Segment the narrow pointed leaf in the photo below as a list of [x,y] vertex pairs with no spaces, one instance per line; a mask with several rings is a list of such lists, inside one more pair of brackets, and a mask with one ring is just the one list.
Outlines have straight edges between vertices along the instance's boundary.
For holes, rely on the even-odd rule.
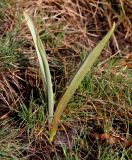
[[46,91],[46,95],[48,98],[48,103],[49,119],[49,124],[52,120],[54,108],[54,102],[53,91],[51,77],[50,71],[47,58],[46,53],[41,40],[35,29],[34,25],[31,19],[26,12],[24,12],[24,16],[31,33],[33,38],[37,54],[39,61],[40,69],[42,74],[42,78],[44,83],[44,90]]
[[113,33],[115,28],[115,22],[113,26],[110,30],[106,35],[93,50],[88,56],[75,75],[66,90],[59,102],[56,109],[53,120],[51,124],[50,131],[50,142],[52,142],[58,128],[59,122],[65,108],[66,108],[67,104],[68,103],[75,92],[79,85],[86,75],[90,70],[93,64],[95,63],[102,51],[105,46]]

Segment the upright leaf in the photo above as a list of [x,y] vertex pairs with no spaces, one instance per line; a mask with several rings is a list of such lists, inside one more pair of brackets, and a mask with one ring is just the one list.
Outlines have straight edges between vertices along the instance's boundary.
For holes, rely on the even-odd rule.
[[54,100],[52,84],[50,71],[47,58],[46,53],[41,40],[35,29],[34,25],[31,19],[26,12],[24,12],[24,16],[31,33],[33,38],[37,54],[39,61],[39,63],[41,71],[44,84],[44,89],[46,92],[46,94],[48,98],[48,103],[49,119],[49,124],[52,120],[54,108]]
[[57,106],[52,123],[51,122],[50,133],[50,142],[52,142],[58,128],[59,122],[65,108],[66,108],[67,104],[70,100],[73,95],[81,82],[89,71],[90,71],[91,67],[95,62],[98,58],[106,44],[110,38],[114,31],[115,27],[115,22],[113,26],[110,30],[106,35],[93,50],[88,56],[75,75],[72,80],[67,89],[60,100]]

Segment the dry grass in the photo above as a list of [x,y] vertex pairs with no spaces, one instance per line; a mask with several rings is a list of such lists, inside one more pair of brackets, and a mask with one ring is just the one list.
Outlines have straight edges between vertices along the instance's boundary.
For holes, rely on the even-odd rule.
[[[118,135],[124,138],[131,139],[131,119],[132,115],[131,102],[131,76],[128,63],[131,64],[130,56],[132,48],[131,44],[132,40],[132,5],[130,0],[117,0],[113,1],[103,0],[66,0],[20,0],[17,4],[15,0],[9,1],[7,0],[5,4],[0,1],[0,39],[3,40],[7,39],[8,43],[1,43],[0,56],[3,63],[0,62],[0,117],[11,111],[19,113],[20,104],[24,102],[29,105],[31,92],[34,92],[33,116],[30,118],[36,118],[39,114],[38,106],[43,103],[37,94],[41,89],[42,83],[38,68],[38,63],[33,44],[32,38],[26,26],[22,16],[23,11],[27,10],[32,17],[46,49],[54,83],[54,91],[58,99],[63,91],[64,87],[74,71],[78,68],[85,57],[109,29],[115,20],[117,27],[113,38],[109,43],[107,47],[103,52],[97,69],[93,69],[92,73],[85,79],[70,103],[68,108],[65,112],[65,116],[63,116],[63,122],[60,127],[61,139],[67,147],[61,146],[57,139],[53,144],[49,144],[47,140],[48,133],[47,132],[46,117],[41,125],[36,121],[29,135],[27,135],[27,123],[23,120],[19,120],[19,124],[15,121],[18,126],[19,136],[22,140],[22,144],[26,142],[27,152],[20,147],[18,157],[23,157],[23,159],[51,159],[66,159],[67,156],[70,159],[98,159],[103,160],[108,159],[104,156],[108,153],[115,159],[118,159],[126,154],[129,150],[125,150],[121,143],[118,147],[109,146],[108,143],[100,145],[95,138],[92,140],[91,135],[94,133],[109,133],[114,135]],[[23,59],[6,58],[13,56],[9,53],[24,55]],[[9,148],[10,155],[15,154],[17,157],[17,152]],[[74,135],[75,141],[70,139],[72,134]],[[98,157],[93,157],[94,153],[98,153]],[[123,70],[125,64],[129,69]],[[6,54],[4,62],[2,55]],[[125,56],[130,57],[124,61]],[[12,44],[17,44],[11,48]],[[10,140],[6,139],[11,145]],[[75,128],[76,132],[71,129]],[[4,140],[4,148],[6,144]]]

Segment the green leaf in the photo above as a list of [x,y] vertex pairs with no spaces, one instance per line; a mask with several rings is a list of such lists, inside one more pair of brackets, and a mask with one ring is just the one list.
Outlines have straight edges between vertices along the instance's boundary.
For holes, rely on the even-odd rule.
[[86,75],[90,70],[92,66],[96,61],[101,53],[103,49],[112,35],[114,31],[115,27],[115,22],[113,26],[110,30],[106,35],[93,50],[88,56],[75,75],[72,80],[67,89],[60,100],[57,106],[52,123],[51,122],[50,133],[50,142],[52,142],[54,137],[56,134],[58,128],[59,122],[65,108],[66,108],[67,104],[68,103],[75,92],[79,85]]
[[8,153],[4,151],[0,151],[0,156],[3,156],[1,157],[6,156],[7,158],[8,154]]
[[41,40],[35,29],[34,25],[31,19],[26,12],[24,12],[24,16],[31,33],[33,38],[37,54],[39,61],[40,68],[42,75],[42,77],[44,85],[44,90],[46,91],[46,95],[48,99],[48,105],[49,119],[48,119],[50,124],[51,120],[52,121],[54,109],[54,100],[52,84],[50,71],[47,58],[46,53]]

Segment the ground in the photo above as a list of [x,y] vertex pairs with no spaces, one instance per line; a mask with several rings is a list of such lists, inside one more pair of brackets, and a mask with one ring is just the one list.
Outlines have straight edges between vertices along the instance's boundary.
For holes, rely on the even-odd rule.
[[[68,160],[130,160],[132,153],[132,76],[131,72],[132,66],[132,3],[130,0],[64,0],[2,0],[0,2],[0,107],[0,159],[5,160],[42,160],[55,159],[59,160],[63,159]],[[55,106],[64,92],[68,83],[90,52],[99,42],[112,26],[115,21],[116,27],[115,32],[96,63],[80,85],[68,104],[61,119],[58,131],[52,143],[49,142],[49,128],[47,120],[47,104],[43,88],[43,84],[36,53],[32,37],[23,16],[25,10],[31,17],[39,34],[45,48],[51,72],[55,99]]]

